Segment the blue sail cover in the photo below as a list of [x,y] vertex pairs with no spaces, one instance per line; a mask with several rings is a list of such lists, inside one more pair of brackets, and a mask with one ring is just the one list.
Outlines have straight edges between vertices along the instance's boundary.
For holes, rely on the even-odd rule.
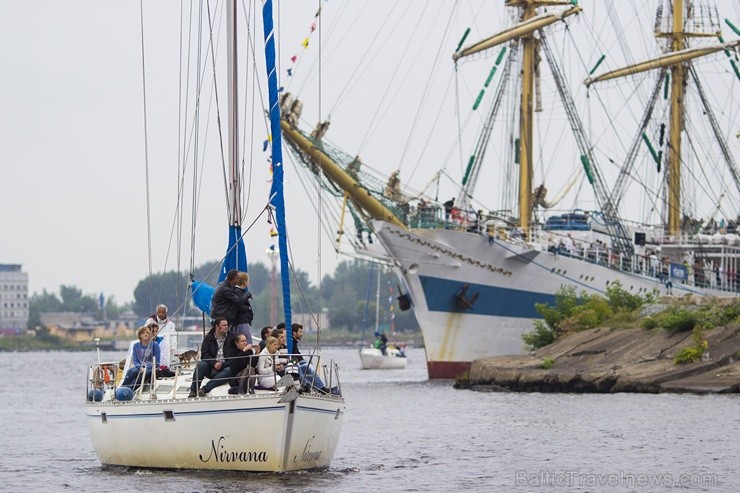
[[229,240],[227,250],[218,279],[219,283],[223,282],[229,270],[235,269],[241,272],[247,272],[247,262],[246,251],[242,236],[241,225],[233,225],[229,227]]
[[[218,282],[223,282],[228,271],[232,269],[238,270],[242,272],[247,272],[247,262],[246,251],[242,236],[241,226],[229,226],[229,239],[228,246],[219,275]],[[192,297],[194,304],[202,311],[209,316],[211,311],[211,299],[216,289],[203,281],[194,281],[191,285]]]
[[210,316],[211,304],[211,300],[216,289],[203,281],[193,281],[191,285],[192,299],[195,305],[208,316]]
[[290,273],[288,255],[283,187],[284,176],[283,171],[282,144],[282,137],[280,123],[280,110],[278,102],[278,88],[277,73],[275,61],[275,45],[272,0],[263,0],[263,27],[265,43],[265,53],[269,98],[269,111],[272,140],[272,155],[273,175],[271,191],[271,203],[275,208],[277,228],[285,322],[286,324],[287,347],[291,350],[292,346],[290,281]]

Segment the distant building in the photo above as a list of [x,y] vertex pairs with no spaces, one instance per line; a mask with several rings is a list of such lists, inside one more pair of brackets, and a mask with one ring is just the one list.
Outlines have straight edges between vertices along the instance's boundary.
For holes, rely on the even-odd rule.
[[18,333],[26,329],[29,317],[28,282],[28,274],[21,270],[21,264],[0,264],[0,332],[5,333]]

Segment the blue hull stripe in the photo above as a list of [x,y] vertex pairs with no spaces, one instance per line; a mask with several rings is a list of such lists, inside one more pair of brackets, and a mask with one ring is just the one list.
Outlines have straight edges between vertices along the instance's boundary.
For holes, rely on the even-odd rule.
[[554,294],[538,293],[528,291],[468,283],[469,285],[466,295],[467,300],[478,292],[478,298],[473,304],[472,309],[464,310],[458,307],[455,301],[457,295],[465,283],[435,277],[419,276],[429,312],[447,312],[491,316],[519,318],[542,318],[535,308],[535,303],[545,303],[554,306],[555,298]]

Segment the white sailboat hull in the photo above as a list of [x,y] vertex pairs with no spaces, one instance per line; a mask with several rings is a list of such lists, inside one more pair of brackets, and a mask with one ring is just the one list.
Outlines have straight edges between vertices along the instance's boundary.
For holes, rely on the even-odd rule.
[[[574,286],[577,291],[604,294],[609,284],[618,281],[631,294],[645,294],[657,289],[662,293],[665,288],[659,279],[549,252],[526,244],[491,239],[486,235],[451,229],[432,229],[404,230],[385,222],[375,221],[377,235],[393,261],[411,299],[424,338],[429,378],[453,378],[467,370],[473,360],[493,356],[521,354],[524,350],[521,334],[532,330],[534,321],[541,318],[534,307],[537,302],[553,304],[556,291],[565,286]],[[727,292],[704,290],[691,286],[678,284],[672,288],[675,295],[689,294],[727,296]],[[460,305],[459,297],[471,303],[467,308]]]
[[363,369],[402,369],[406,367],[407,359],[405,356],[401,356],[396,348],[388,348],[385,355],[378,349],[369,347],[367,348],[362,348],[359,353]]
[[101,463],[106,466],[126,466],[150,468],[236,470],[262,472],[278,472],[327,467],[332,459],[338,443],[344,410],[344,402],[342,398],[301,394],[293,402],[280,403],[283,392],[272,392],[267,394],[145,401],[125,401],[90,402],[87,406],[87,421],[94,448]]

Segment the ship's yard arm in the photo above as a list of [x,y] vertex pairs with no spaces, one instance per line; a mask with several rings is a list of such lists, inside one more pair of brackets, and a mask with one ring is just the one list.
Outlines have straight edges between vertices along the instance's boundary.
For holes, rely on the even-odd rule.
[[354,179],[302,134],[286,121],[282,119],[281,124],[283,135],[292,143],[303,151],[322,171],[325,175],[347,194],[354,204],[374,219],[383,220],[400,227],[406,229],[406,225],[388,209],[371,195],[369,191]]

